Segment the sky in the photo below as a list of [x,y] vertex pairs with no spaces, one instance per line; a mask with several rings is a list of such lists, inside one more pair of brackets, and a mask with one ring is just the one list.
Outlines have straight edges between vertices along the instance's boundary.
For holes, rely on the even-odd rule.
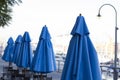
[[[117,19],[117,25],[119,28],[120,22],[119,24],[120,18],[120,8],[119,10],[120,5],[120,1],[116,0],[21,0],[24,2],[18,6],[19,5],[15,5],[13,8],[12,18],[13,16],[13,18],[10,25],[7,27],[6,25],[5,28],[0,28],[0,40],[1,42],[5,42],[7,41],[9,37],[13,37],[14,41],[16,39],[19,34],[23,35],[25,31],[28,31],[32,40],[32,43],[36,43],[38,42],[42,27],[45,25],[47,26],[52,38],[52,40],[60,40],[59,36],[64,35],[69,35],[70,37],[70,33],[75,23],[76,19],[79,14],[83,14],[81,15],[84,16],[86,23],[90,32],[90,36],[93,42],[108,42],[109,40],[113,40],[114,42],[115,32],[115,13],[114,9],[110,6],[107,5],[105,6],[101,9],[101,13],[102,17],[100,18],[97,17],[98,11],[101,5],[106,4],[111,4],[116,8],[118,16]],[[63,37],[61,40],[64,44],[65,40],[68,43],[70,39],[70,38],[67,39]],[[118,29],[118,43],[120,43],[120,32]]]

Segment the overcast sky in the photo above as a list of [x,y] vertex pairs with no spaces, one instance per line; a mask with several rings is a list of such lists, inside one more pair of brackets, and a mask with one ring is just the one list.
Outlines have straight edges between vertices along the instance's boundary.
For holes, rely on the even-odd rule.
[[[100,6],[106,3],[112,4],[116,9],[118,13],[118,28],[120,24],[120,8],[119,10],[120,5],[120,1],[118,0],[21,0],[24,2],[18,6],[14,6],[12,15],[13,17],[12,22],[11,20],[11,25],[8,26],[10,27],[0,28],[0,41],[6,42],[7,41],[9,37],[13,37],[14,41],[19,34],[23,35],[24,32],[27,31],[29,32],[33,43],[38,41],[41,31],[42,27],[46,24],[51,35],[52,39],[57,38],[58,35],[70,34],[71,31],[75,23],[77,16],[81,13],[85,18],[88,28],[90,32],[90,36],[93,42],[94,41],[98,41],[102,42],[102,41],[106,42],[110,39],[113,39],[114,41],[115,22],[115,13],[114,9],[110,6],[104,6],[101,11],[101,13],[102,17],[100,18],[97,17],[98,10]],[[118,29],[118,41],[120,44],[120,32]]]

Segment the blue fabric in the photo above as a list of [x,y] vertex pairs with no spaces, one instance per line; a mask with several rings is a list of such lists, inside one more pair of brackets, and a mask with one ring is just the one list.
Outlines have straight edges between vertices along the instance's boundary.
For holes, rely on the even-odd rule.
[[46,26],[45,25],[42,29],[42,30],[39,40],[35,53],[33,59],[31,69],[32,71],[40,73],[47,73],[52,72],[56,70],[56,64],[54,54],[52,43],[50,39],[51,39],[49,32]]
[[[89,34],[89,29],[88,31],[87,25],[85,21],[83,16],[78,16],[76,20],[75,24],[71,32],[72,35],[78,34],[81,35],[85,35]],[[79,26],[81,27],[78,27]]]
[[45,25],[42,30],[41,33],[40,38],[38,39],[43,39],[41,38],[46,39],[51,39],[51,37],[48,30],[46,25]]
[[30,67],[32,60],[32,52],[31,43],[30,45],[31,40],[28,32],[25,32],[22,39],[21,49],[20,50],[19,57],[18,57],[16,65],[19,67],[27,68]]
[[64,66],[62,73],[61,80],[102,80],[101,75],[101,74],[98,58],[97,53],[92,43],[92,42],[89,37],[89,32],[83,16],[78,16],[76,20],[75,26],[74,26],[72,31],[71,34],[73,35],[70,41],[68,49],[66,58]]
[[12,37],[10,37],[7,42],[7,45],[4,51],[4,53],[2,57],[2,59],[6,61],[7,62],[12,62],[13,53],[14,47],[14,42]]
[[20,52],[22,41],[22,36],[20,35],[19,34],[17,38],[16,38],[14,51],[13,54],[12,63],[13,61],[16,65],[17,62],[17,59],[20,57],[18,56]]

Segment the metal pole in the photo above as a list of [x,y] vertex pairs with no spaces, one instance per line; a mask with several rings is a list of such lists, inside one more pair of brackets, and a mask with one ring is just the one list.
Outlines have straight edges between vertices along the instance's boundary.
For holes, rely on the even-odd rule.
[[117,29],[118,31],[117,22],[117,11],[113,5],[109,4],[104,4],[99,8],[98,17],[102,16],[100,14],[101,7],[102,8],[104,6],[108,5],[112,7],[114,9],[115,13],[115,42],[114,47],[115,45],[114,50],[115,48],[114,61],[114,69],[113,67],[114,72],[113,76],[113,80],[117,80],[118,76],[117,67],[116,61],[117,63]]

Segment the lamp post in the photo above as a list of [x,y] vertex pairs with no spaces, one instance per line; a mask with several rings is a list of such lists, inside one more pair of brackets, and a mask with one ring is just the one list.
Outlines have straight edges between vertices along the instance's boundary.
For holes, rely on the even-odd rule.
[[114,58],[114,65],[113,69],[114,71],[113,80],[117,80],[118,75],[117,70],[117,63],[116,65],[117,59],[117,29],[118,31],[117,22],[117,11],[113,5],[109,4],[103,4],[99,9],[98,15],[96,16],[100,17],[101,17],[101,16],[100,12],[103,7],[103,6],[107,6],[107,5],[112,7],[114,9],[115,13],[115,42],[114,46],[115,44],[114,51],[115,49]]

